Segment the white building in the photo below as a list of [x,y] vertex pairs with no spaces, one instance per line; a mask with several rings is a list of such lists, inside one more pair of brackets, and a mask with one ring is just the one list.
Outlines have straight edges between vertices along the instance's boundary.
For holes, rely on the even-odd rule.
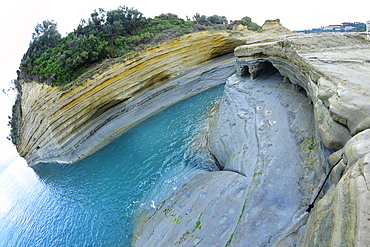
[[370,32],[370,20],[366,22],[366,31],[369,32]]

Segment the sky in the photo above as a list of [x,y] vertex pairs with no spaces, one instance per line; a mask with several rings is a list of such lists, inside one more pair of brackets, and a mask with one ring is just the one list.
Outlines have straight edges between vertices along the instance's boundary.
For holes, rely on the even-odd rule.
[[[284,26],[291,30],[302,30],[346,22],[365,22],[370,19],[367,0],[354,0],[345,2],[336,0],[314,0],[308,1],[278,0],[234,0],[230,1],[206,0],[185,0],[181,1],[167,0],[77,0],[73,1],[69,0],[14,0],[10,1],[0,0],[0,41],[0,90],[9,88],[11,80],[16,78],[16,71],[23,55],[27,50],[35,26],[45,20],[54,20],[58,25],[58,30],[63,36],[77,27],[81,19],[88,19],[95,9],[102,8],[107,11],[115,9],[120,6],[125,6],[137,9],[147,17],[152,17],[165,13],[173,13],[184,19],[188,16],[190,18],[197,13],[208,16],[215,15],[226,16],[228,20],[236,20],[246,16],[251,17],[253,21],[262,26],[265,20],[279,18]],[[3,140],[8,135],[9,129],[5,126],[8,121],[7,116],[11,114],[11,107],[13,99],[13,95],[7,96],[0,91],[0,142],[1,148],[11,145]]]

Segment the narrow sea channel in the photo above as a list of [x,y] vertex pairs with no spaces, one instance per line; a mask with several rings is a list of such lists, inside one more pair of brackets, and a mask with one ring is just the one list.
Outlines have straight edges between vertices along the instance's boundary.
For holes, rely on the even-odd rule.
[[136,211],[142,208],[150,209],[158,206],[166,197],[194,175],[212,168],[207,166],[210,161],[203,153],[201,140],[197,139],[205,126],[202,121],[209,108],[222,96],[223,84],[182,101],[166,109],[136,126],[94,154],[78,162],[69,165],[52,163],[37,165],[33,168],[13,163],[0,172],[0,246],[48,246],[130,246],[133,227],[133,218]]

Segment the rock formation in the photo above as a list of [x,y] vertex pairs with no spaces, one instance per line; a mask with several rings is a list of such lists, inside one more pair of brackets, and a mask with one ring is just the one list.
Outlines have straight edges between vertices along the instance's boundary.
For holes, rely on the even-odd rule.
[[[195,178],[170,198],[152,215],[146,215],[148,221],[137,225],[134,243],[136,247],[148,242],[150,246],[160,245],[169,246],[360,246],[367,246],[370,241],[370,205],[368,156],[369,156],[368,88],[367,81],[370,76],[370,44],[364,37],[353,35],[321,34],[307,35],[293,34],[278,26],[281,33],[270,36],[272,30],[251,36],[246,45],[235,48],[237,75],[229,79],[225,87],[225,93],[210,131],[209,148],[223,167],[225,171],[213,172]],[[334,168],[330,181],[324,188],[324,192],[310,214],[305,211],[317,193],[326,174],[336,162],[340,163]],[[276,71],[282,76],[280,84],[268,83],[269,79]]]
[[315,34],[311,35],[297,35],[266,43],[247,45],[236,48],[235,53],[237,57],[238,71],[239,75],[246,74],[254,79],[272,64],[284,76],[295,85],[304,88],[313,104],[316,127],[323,144],[327,148],[333,150],[341,149],[329,157],[330,164],[334,165],[339,159],[340,154],[344,153],[344,157],[336,168],[329,190],[318,203],[314,211],[310,216],[306,225],[296,232],[297,236],[296,240],[284,240],[283,245],[294,243],[299,246],[327,245],[328,242],[333,246],[366,246],[369,242],[370,221],[368,216],[370,212],[369,208],[370,202],[368,181],[370,174],[366,168],[366,159],[368,151],[367,137],[369,126],[369,99],[368,95],[369,87],[367,83],[370,77],[370,44],[364,37],[352,35],[324,34]]
[[[185,36],[139,54],[127,60],[117,61],[106,69],[99,71],[82,85],[65,91],[32,82],[21,82],[21,123],[17,148],[30,165],[44,161],[72,162],[89,154],[125,129],[166,106],[216,84],[227,81],[223,98],[219,104],[217,113],[209,125],[209,149],[223,167],[224,171],[206,172],[198,175],[169,198],[153,213],[143,213],[136,227],[133,242],[135,246],[367,246],[370,241],[370,174],[369,165],[370,109],[369,105],[370,44],[364,37],[348,34],[296,34],[286,29],[277,21],[266,21],[261,32],[244,32],[245,36],[230,32],[202,32]],[[305,211],[316,195],[327,172],[338,162],[311,213]],[[235,57],[227,55],[235,49],[236,67],[235,76]]]
[[279,19],[275,19],[277,20],[266,20],[262,27],[262,30],[269,30],[274,29],[281,28],[285,29],[282,24],[281,24]]
[[[21,114],[18,128],[19,136],[17,147],[19,154],[24,157],[30,166],[38,162],[73,162],[91,153],[109,141],[131,125],[140,121],[159,110],[184,98],[218,84],[224,83],[227,77],[234,73],[235,59],[231,56],[220,59],[213,59],[233,52],[234,48],[246,42],[244,37],[239,33],[221,31],[213,32],[204,31],[198,33],[186,35],[173,41],[165,43],[124,60],[118,60],[107,68],[96,72],[91,79],[86,80],[80,86],[67,90],[63,90],[43,84],[21,81]],[[201,83],[202,78],[208,78]]]

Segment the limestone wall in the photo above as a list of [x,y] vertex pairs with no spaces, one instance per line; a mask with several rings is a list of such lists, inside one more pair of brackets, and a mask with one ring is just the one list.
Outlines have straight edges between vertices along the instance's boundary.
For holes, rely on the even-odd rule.
[[307,224],[296,230],[279,242],[278,246],[294,245],[299,246],[368,246],[370,239],[369,235],[370,229],[370,203],[368,158],[370,151],[369,147],[370,111],[370,98],[368,93],[370,89],[370,43],[362,37],[350,34],[315,34],[311,35],[296,35],[268,42],[243,46],[236,48],[235,53],[237,57],[237,70],[239,75],[246,75],[253,79],[257,79],[266,66],[271,64],[292,83],[305,89],[313,104],[316,126],[325,147],[337,151],[328,158],[331,165],[336,164],[341,154],[345,154],[334,170],[329,183],[328,190],[317,203],[312,213],[308,215]]
[[[203,246],[367,246],[369,242],[370,218],[369,170],[370,88],[370,43],[360,36],[344,34],[296,34],[274,24],[270,27],[259,33],[245,32],[246,36],[225,32],[202,32],[185,36],[142,53],[133,58],[115,63],[75,88],[64,91],[34,82],[22,82],[22,115],[18,151],[30,165],[43,161],[71,162],[90,154],[127,128],[164,107],[216,84],[224,82],[234,73],[235,57],[221,55],[235,51],[237,75],[228,80],[218,114],[211,126],[209,148],[227,170],[204,174],[196,177],[170,198],[135,230],[134,245]],[[313,199],[329,167],[337,162],[342,153],[343,158],[334,170],[329,183],[310,214],[304,212],[309,202]],[[277,70],[282,76],[281,84],[262,89],[263,85],[252,85],[235,77],[247,76],[257,83],[261,77]],[[276,114],[277,105],[289,109],[284,114]],[[329,158],[330,166],[326,162],[325,152],[336,151]],[[173,215],[182,216],[182,221],[174,224]],[[286,149],[281,141],[294,147]],[[276,130],[282,118],[281,130]],[[268,96],[278,94],[269,101]],[[282,91],[290,93],[287,98]],[[261,140],[261,135],[269,138]]]
[[370,165],[370,128],[356,135],[347,142],[344,148],[333,154],[329,159],[333,166],[338,160],[340,155],[344,152],[344,157],[336,167],[332,179],[332,185],[329,190],[317,204],[315,210],[310,217],[305,227],[302,228],[298,240],[299,246],[312,246],[315,244],[319,246],[324,246],[328,243],[332,246],[368,246],[370,242]]
[[[247,44],[234,49],[237,60],[237,74],[227,80],[224,95],[214,120],[210,124],[209,149],[225,170],[197,176],[169,198],[152,214],[144,215],[136,227],[133,242],[134,246],[308,246],[368,246],[370,239],[370,202],[369,181],[370,171],[368,166],[370,128],[368,120],[369,112],[370,45],[368,41],[359,36],[342,34],[308,35],[291,33],[279,25],[274,29],[249,35]],[[329,169],[339,161],[310,214],[306,210],[318,192]]]
[[320,133],[326,147],[330,149],[338,149],[344,146],[351,136],[370,127],[369,115],[370,109],[366,100],[368,91],[370,86],[366,82],[370,75],[367,58],[370,49],[368,41],[358,36],[352,35],[315,35],[298,35],[271,42],[240,46],[234,51],[237,57],[238,71],[240,75],[247,69],[252,79],[258,77],[259,71],[263,69],[267,62],[271,62],[279,71],[282,75],[287,77],[291,82],[304,88],[315,106],[315,115]]
[[[62,162],[72,162],[89,154],[109,141],[124,129],[163,108],[208,87],[223,83],[227,77],[234,72],[234,58],[212,59],[222,55],[232,53],[235,47],[245,43],[244,35],[223,31],[211,32],[205,31],[200,33],[186,35],[175,40],[152,48],[137,55],[132,58],[116,62],[106,69],[97,72],[89,79],[83,82],[83,84],[72,89],[62,91],[57,88],[33,82],[21,82],[22,91],[20,136],[17,146],[19,154],[26,159],[29,165],[39,162],[57,161]],[[200,81],[206,75],[214,80]]]

